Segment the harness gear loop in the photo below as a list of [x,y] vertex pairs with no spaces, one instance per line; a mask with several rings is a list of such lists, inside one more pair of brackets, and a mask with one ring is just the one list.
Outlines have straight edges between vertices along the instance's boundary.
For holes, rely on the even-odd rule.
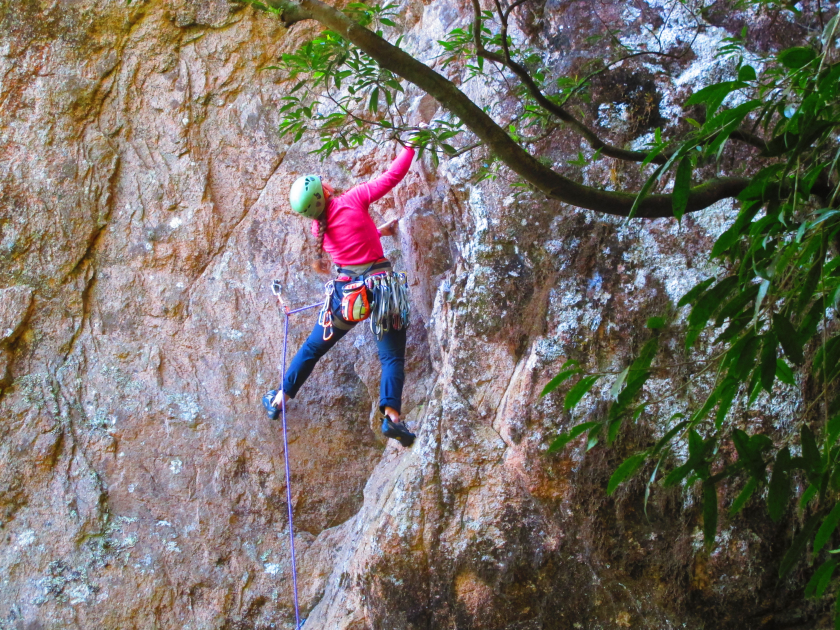
[[335,290],[335,281],[363,282],[370,293],[369,299],[370,311],[369,322],[370,328],[378,342],[387,332],[406,329],[410,324],[410,306],[407,276],[404,272],[394,272],[388,260],[380,260],[373,263],[360,273],[355,273],[348,269],[338,268],[339,277],[325,284],[325,300],[319,315],[318,322],[324,330],[323,337],[325,341],[331,339],[333,334],[332,326],[341,327],[342,319],[337,322],[332,321],[331,298]]

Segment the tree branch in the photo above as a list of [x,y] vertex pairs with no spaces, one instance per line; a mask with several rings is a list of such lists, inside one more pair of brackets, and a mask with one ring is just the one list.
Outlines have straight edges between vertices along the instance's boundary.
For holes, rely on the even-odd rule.
[[[550,169],[512,140],[494,120],[446,78],[320,0],[277,0],[278,8],[287,16],[298,15],[300,9],[325,26],[338,33],[374,59],[383,67],[412,83],[430,95],[459,119],[509,168],[548,197],[575,206],[617,216],[628,216],[636,197],[633,193],[604,191],[578,183]],[[692,189],[688,201],[686,212],[698,211],[722,199],[733,197],[746,187],[748,180],[743,178],[722,178],[711,180]],[[641,218],[673,217],[671,195],[649,195],[640,202],[634,216]]]
[[[540,106],[566,124],[579,135],[584,138],[592,149],[596,151],[600,149],[603,155],[626,161],[643,162],[647,156],[647,152],[625,150],[606,143],[591,129],[578,120],[561,106],[553,102],[542,92],[525,67],[512,59],[507,42],[507,17],[509,13],[501,13],[501,7],[497,5],[502,23],[502,30],[501,35],[503,55],[489,51],[484,46],[481,40],[481,12],[478,0],[472,0],[474,11],[474,39],[477,55],[484,58],[502,65],[513,72]],[[660,155],[653,159],[653,163],[664,164],[669,156]]]
[[[281,20],[286,28],[288,28],[298,22],[310,19],[314,19],[312,15],[303,9],[299,3],[293,2],[286,0],[266,0],[266,4],[278,12],[278,16]],[[254,0],[244,0],[250,4],[254,4]]]
[[[602,155],[626,161],[641,162],[648,158],[648,152],[627,150],[608,144],[601,139],[596,132],[568,112],[563,106],[552,101],[542,92],[525,67],[512,59],[507,41],[508,18],[512,10],[522,3],[516,1],[506,12],[502,12],[499,2],[495,0],[502,27],[501,36],[503,55],[491,52],[484,47],[480,37],[481,23],[481,12],[478,0],[472,0],[474,11],[474,37],[477,55],[505,66],[514,73],[541,107],[561,120],[585,140],[594,151],[601,150]],[[739,130],[731,133],[730,138],[752,145],[762,151],[766,150],[766,143],[759,137],[745,130]],[[613,65],[634,57],[645,55],[655,55],[673,58],[677,56],[668,53],[652,51],[640,51],[626,56],[587,76],[580,85]],[[665,164],[672,155],[668,150],[654,157],[651,162],[657,164]]]

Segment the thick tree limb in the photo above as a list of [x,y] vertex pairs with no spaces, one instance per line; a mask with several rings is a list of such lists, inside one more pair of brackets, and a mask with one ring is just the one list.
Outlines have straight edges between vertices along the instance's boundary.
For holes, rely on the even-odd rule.
[[[410,82],[429,94],[465,124],[487,147],[491,152],[517,174],[547,196],[568,204],[612,215],[629,216],[636,195],[632,193],[604,191],[575,182],[544,165],[510,138],[499,125],[450,81],[411,56],[355,22],[341,12],[318,0],[275,0],[274,4],[285,17],[307,15],[339,34],[377,61],[380,65]],[[686,212],[698,211],[720,200],[735,196],[746,187],[748,180],[741,178],[721,178],[711,180],[691,190]],[[671,195],[651,195],[642,200],[634,215],[643,219],[673,216]]]

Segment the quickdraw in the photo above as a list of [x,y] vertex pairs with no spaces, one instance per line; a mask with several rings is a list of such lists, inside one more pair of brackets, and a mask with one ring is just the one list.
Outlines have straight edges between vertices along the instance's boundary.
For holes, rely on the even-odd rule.
[[370,320],[370,328],[376,339],[380,340],[385,334],[392,330],[401,330],[407,328],[410,324],[410,307],[409,303],[407,277],[405,273],[387,271],[367,278],[366,282],[373,295],[373,310]]
[[324,341],[330,340],[334,334],[331,307],[331,299],[335,290],[334,281],[325,282],[325,299],[322,307],[318,315],[318,324],[322,327],[324,331],[322,336]]

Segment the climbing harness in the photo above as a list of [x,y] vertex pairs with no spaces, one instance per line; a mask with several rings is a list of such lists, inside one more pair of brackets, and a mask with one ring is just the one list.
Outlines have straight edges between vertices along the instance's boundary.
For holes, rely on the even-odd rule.
[[282,286],[279,280],[275,279],[272,284],[272,292],[277,298],[284,317],[283,353],[281,372],[281,387],[280,392],[283,439],[289,525],[289,532],[292,578],[294,597],[294,606],[296,623],[295,630],[300,630],[305,620],[300,619],[294,538],[293,515],[289,451],[288,446],[286,412],[285,397],[282,387],[285,377],[288,340],[288,328],[290,315],[317,307],[320,303],[310,305],[292,310],[287,306],[282,298]]
[[369,319],[370,328],[376,339],[380,340],[388,331],[407,329],[410,324],[410,307],[407,275],[403,272],[393,272],[388,261],[373,264],[360,274],[350,274],[348,270],[339,268],[339,276],[325,284],[325,298],[319,316],[319,323],[324,329],[323,338],[328,341],[333,335],[332,326],[337,325],[332,319],[331,302],[336,282],[346,282],[342,289],[341,312],[340,320],[354,324],[365,319]]

